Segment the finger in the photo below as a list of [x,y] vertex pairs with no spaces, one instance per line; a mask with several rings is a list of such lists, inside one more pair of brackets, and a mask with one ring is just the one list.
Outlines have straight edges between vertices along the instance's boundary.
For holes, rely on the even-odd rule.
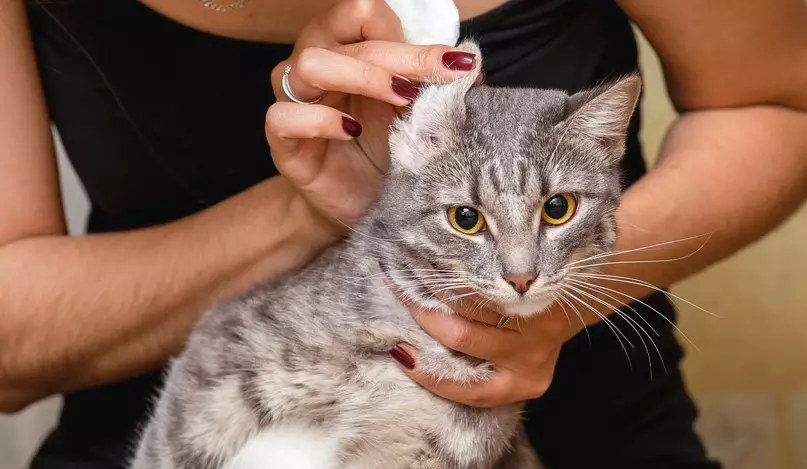
[[272,104],[267,112],[265,123],[265,131],[267,140],[272,151],[272,157],[278,165],[295,153],[299,139],[319,139],[350,140],[359,136],[362,132],[362,126],[351,117],[330,107],[319,105],[304,105],[286,102]]
[[450,315],[440,312],[425,310],[411,304],[409,308],[415,320],[424,331],[447,348],[478,358],[496,363],[502,358],[513,356],[519,349],[523,348],[521,335],[511,330],[492,327],[488,325],[473,321],[457,315]]
[[335,52],[378,65],[396,74],[417,82],[450,82],[470,71],[474,70],[476,61],[480,59],[472,53],[463,50],[440,45],[434,45],[426,46],[401,43],[377,41],[367,41],[360,43],[338,46],[331,49]]
[[[418,353],[411,347],[404,344],[398,346],[391,352],[396,359],[400,368],[415,382],[424,388],[441,397],[452,401],[475,407],[492,407],[520,401],[513,391],[517,389],[514,385],[513,374],[506,370],[495,370],[488,380],[474,383],[453,381],[435,378],[432,374],[418,367]],[[411,362],[401,361],[397,356],[400,352],[395,351],[403,349],[411,358]]]
[[428,374],[415,371],[403,370],[418,384],[433,393],[445,399],[470,406],[486,408],[515,403],[523,400],[514,395],[509,372],[503,371],[494,373],[489,381],[477,383],[463,383],[446,380],[437,380]]
[[505,323],[502,328],[522,333],[526,331],[529,323],[528,319],[507,316],[478,302],[467,302],[463,301],[452,304],[452,308],[457,314],[470,320],[484,324],[491,327],[499,328],[500,324]]
[[[441,397],[452,401],[475,407],[492,407],[515,403],[537,398],[545,394],[552,382],[556,360],[534,369],[517,371],[497,367],[486,380],[477,382],[462,382],[435,378],[434,374],[419,366],[419,356],[417,350],[406,344],[400,344],[390,352],[401,370],[420,386]],[[401,351],[409,356],[409,360],[400,360]]]
[[276,65],[271,74],[271,80],[276,100],[287,100],[280,86],[280,80],[285,66],[293,62],[302,51],[311,47],[328,48],[339,45],[371,40],[398,42],[403,42],[403,32],[399,18],[384,0],[344,0],[337,3],[324,15],[313,20],[305,26],[297,36],[291,56],[286,60]]
[[293,92],[299,99],[310,100],[317,98],[327,91],[332,91],[365,96],[397,106],[404,106],[419,93],[416,85],[400,77],[396,77],[388,70],[377,65],[325,49],[313,47],[304,50],[297,58],[289,74],[289,84]]
[[384,0],[345,0],[337,3],[323,16],[313,21],[303,28],[295,42],[295,52],[299,52],[305,48],[315,46],[328,48],[340,44],[347,44],[371,40],[378,40],[400,42],[404,40],[402,27],[399,18]]

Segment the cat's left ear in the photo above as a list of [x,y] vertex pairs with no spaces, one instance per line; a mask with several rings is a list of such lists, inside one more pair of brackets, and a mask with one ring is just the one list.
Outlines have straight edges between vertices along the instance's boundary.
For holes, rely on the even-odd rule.
[[481,52],[477,44],[471,41],[465,41],[457,47],[475,55],[474,69],[468,72],[463,72],[463,76],[450,83],[442,84],[423,84],[419,96],[415,99],[406,113],[394,122],[389,142],[392,164],[411,170],[417,170],[429,161],[432,156],[439,154],[448,141],[456,136],[451,135],[457,123],[463,119],[466,111],[465,98],[469,90],[480,81],[482,71],[481,64]]
[[557,126],[559,131],[570,136],[575,136],[586,142],[597,146],[599,151],[604,153],[612,163],[618,162],[624,154],[628,127],[641,93],[641,79],[637,73],[621,79],[610,85],[606,85],[577,93],[568,98],[567,102],[570,115]]

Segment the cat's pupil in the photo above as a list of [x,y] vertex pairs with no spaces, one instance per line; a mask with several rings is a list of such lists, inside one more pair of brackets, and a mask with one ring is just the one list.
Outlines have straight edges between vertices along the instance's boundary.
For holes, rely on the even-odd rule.
[[471,208],[467,207],[459,207],[455,212],[454,219],[455,217],[455,221],[459,227],[465,230],[471,230],[476,227],[479,220],[479,215],[477,211]]
[[547,216],[553,219],[560,219],[564,217],[569,209],[567,200],[563,196],[558,195],[553,197],[546,202],[544,208],[545,212]]

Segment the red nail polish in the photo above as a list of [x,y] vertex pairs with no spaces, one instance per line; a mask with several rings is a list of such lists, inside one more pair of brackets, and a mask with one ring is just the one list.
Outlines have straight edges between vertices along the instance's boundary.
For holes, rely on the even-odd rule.
[[394,359],[399,363],[406,368],[410,370],[414,369],[415,365],[414,358],[400,346],[395,346],[389,352]]
[[473,69],[476,58],[474,54],[466,52],[454,51],[442,54],[442,62],[445,67],[451,70],[460,71],[469,71]]
[[417,97],[419,93],[419,89],[416,85],[409,81],[400,77],[393,76],[391,80],[391,86],[393,91],[398,95],[408,100],[412,100]]
[[343,129],[346,133],[352,137],[357,138],[362,134],[362,125],[350,117],[342,116],[342,125]]

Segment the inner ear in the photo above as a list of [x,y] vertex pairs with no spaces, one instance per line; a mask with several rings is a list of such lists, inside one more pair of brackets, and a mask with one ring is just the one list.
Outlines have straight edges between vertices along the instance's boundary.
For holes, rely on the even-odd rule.
[[618,161],[624,153],[627,131],[629,125],[641,92],[641,80],[638,74],[634,74],[613,83],[577,93],[567,98],[567,104],[570,112],[568,117],[558,125],[563,133],[581,138],[599,147],[612,161]]
[[394,123],[390,139],[391,156],[393,164],[399,164],[411,170],[418,169],[428,161],[431,156],[438,154],[440,144],[450,138],[454,124],[462,120],[466,111],[465,98],[470,89],[478,82],[481,76],[482,64],[481,51],[474,41],[464,41],[457,48],[475,54],[474,69],[468,72],[457,72],[458,78],[449,83],[423,83],[419,94],[410,105],[408,111]]

